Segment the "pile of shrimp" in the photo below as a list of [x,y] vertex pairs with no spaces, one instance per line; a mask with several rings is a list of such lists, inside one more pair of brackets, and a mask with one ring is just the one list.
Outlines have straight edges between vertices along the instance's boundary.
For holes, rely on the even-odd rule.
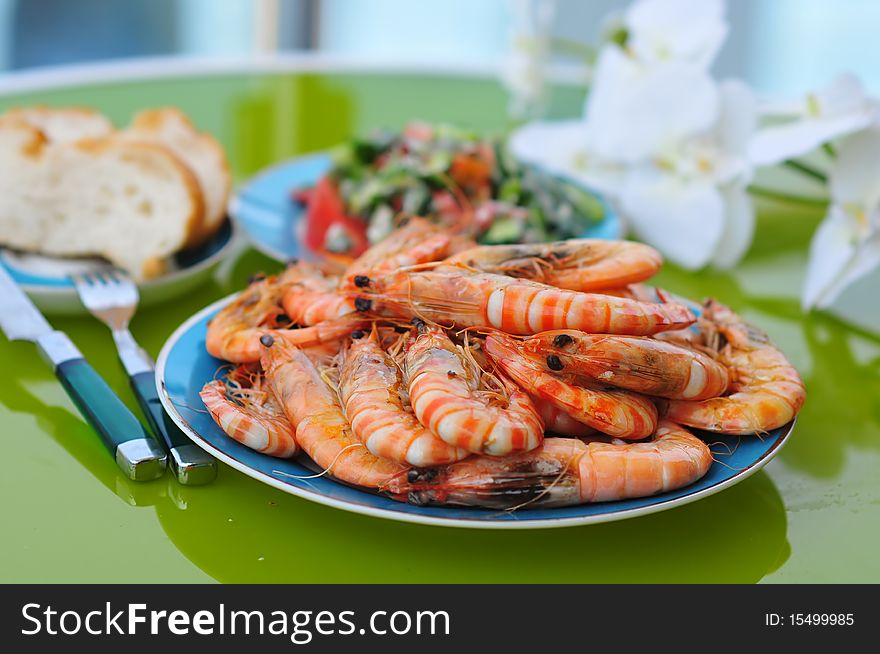
[[210,321],[205,344],[209,354],[233,364],[230,373],[206,385],[200,395],[219,427],[234,440],[276,458],[306,455],[330,477],[414,504],[450,504],[508,509],[567,505],[647,496],[687,486],[705,475],[714,461],[704,438],[715,433],[758,436],[790,422],[804,403],[805,390],[797,371],[765,335],[714,299],[697,305],[645,284],[662,266],[661,256],[648,246],[632,242],[580,239],[548,244],[481,246],[419,218],[413,218],[349,264],[294,261],[279,275],[257,278]]

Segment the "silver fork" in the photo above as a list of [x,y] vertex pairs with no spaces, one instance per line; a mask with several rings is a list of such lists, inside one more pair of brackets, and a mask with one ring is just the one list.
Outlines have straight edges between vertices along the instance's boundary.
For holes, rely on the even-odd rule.
[[120,360],[129,378],[133,391],[155,434],[160,436],[168,451],[172,470],[180,483],[188,485],[198,485],[208,483],[216,477],[217,467],[216,460],[192,443],[165,413],[158,396],[155,381],[154,361],[137,343],[129,330],[129,324],[136,310],[139,300],[138,289],[132,280],[121,271],[109,269],[72,276],[80,299],[89,312],[111,329]]

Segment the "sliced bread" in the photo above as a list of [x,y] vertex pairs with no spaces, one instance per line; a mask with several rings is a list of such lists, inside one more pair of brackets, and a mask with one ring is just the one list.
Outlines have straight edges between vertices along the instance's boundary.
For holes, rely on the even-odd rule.
[[75,107],[67,108],[52,108],[44,106],[22,108],[15,108],[8,111],[0,117],[0,124],[26,124],[42,132],[47,141],[63,143],[74,142],[83,139],[92,139],[108,136],[115,131],[111,122],[103,115],[91,109]]
[[185,114],[176,108],[161,108],[142,111],[136,115],[130,126],[120,133],[123,138],[134,141],[160,143],[170,149],[192,170],[199,182],[205,203],[205,213],[202,225],[195,237],[201,239],[213,234],[220,226],[226,214],[228,200],[231,188],[231,179],[224,149],[211,135],[197,131]]
[[[201,190],[193,172],[165,146],[133,142],[112,134],[94,138],[73,138],[69,123],[56,116],[47,116],[40,129],[32,116],[7,116],[0,120],[0,243],[19,249],[63,256],[102,256],[140,280],[165,273],[169,256],[186,245],[201,228],[204,206]],[[97,129],[97,119],[89,129]]]

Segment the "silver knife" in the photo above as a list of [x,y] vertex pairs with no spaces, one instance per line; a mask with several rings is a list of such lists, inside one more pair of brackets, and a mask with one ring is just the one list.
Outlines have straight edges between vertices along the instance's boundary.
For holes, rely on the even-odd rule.
[[0,268],[0,327],[10,340],[26,340],[34,342],[42,356],[53,368],[56,375],[82,414],[94,428],[125,474],[135,481],[145,481],[160,477],[166,469],[166,454],[140,422],[85,359],[67,335],[53,328],[1,265]]

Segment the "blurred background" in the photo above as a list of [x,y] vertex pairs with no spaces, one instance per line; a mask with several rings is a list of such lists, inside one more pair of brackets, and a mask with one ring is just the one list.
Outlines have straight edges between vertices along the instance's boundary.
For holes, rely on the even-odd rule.
[[[0,0],[0,71],[28,69],[65,63],[90,62],[149,56],[178,55],[219,58],[241,58],[256,54],[320,52],[361,62],[479,68],[500,65],[508,51],[512,26],[528,0],[213,0]],[[873,64],[880,58],[880,42],[875,33],[880,20],[880,3],[876,0],[738,0],[729,3],[730,37],[715,68],[718,75],[743,77],[761,92],[796,93],[824,84],[835,73],[844,69],[856,73],[872,91],[880,90],[880,68]],[[628,4],[623,0],[557,0],[549,25],[550,34],[563,40],[595,42],[603,15]]]

